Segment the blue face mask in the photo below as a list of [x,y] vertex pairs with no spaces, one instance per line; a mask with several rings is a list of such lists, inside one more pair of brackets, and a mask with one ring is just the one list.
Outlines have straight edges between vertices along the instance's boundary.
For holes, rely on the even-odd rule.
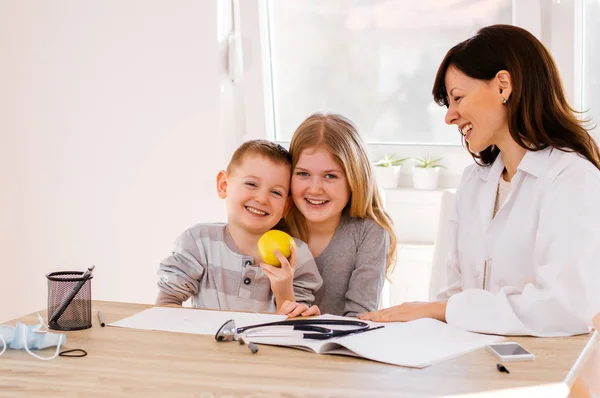
[[[38,314],[40,323],[36,325],[26,325],[19,322],[16,326],[4,325],[0,325],[0,339],[3,348],[0,354],[1,356],[7,348],[16,349],[25,349],[31,355],[42,360],[50,360],[55,358],[59,353],[60,347],[66,343],[66,334],[62,333],[51,333],[41,329],[45,325],[40,315]],[[44,349],[53,346],[57,346],[56,351],[54,355],[50,357],[42,357],[31,351],[34,350]]]

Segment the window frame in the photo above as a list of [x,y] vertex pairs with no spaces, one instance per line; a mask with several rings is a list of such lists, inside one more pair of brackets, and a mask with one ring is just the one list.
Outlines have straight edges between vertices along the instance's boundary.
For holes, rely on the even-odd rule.
[[[243,140],[258,138],[268,139],[287,146],[290,142],[276,140],[269,38],[268,9],[268,0],[232,0],[237,6],[241,27],[243,62],[243,77],[238,95],[244,105],[237,108],[236,118],[243,120]],[[577,110],[582,109],[583,95],[582,85],[583,73],[583,28],[584,0],[512,0],[513,24],[528,30],[543,42],[552,53],[560,71],[568,102]],[[440,188],[455,188],[458,184],[464,167],[474,162],[463,146],[444,144],[382,143],[367,143],[369,154],[373,160],[387,154],[397,153],[400,157],[420,157],[429,155],[444,158],[445,172],[440,175]],[[411,183],[410,167],[403,167],[400,179],[400,187],[409,187]],[[561,40],[552,40],[552,35],[557,35]]]

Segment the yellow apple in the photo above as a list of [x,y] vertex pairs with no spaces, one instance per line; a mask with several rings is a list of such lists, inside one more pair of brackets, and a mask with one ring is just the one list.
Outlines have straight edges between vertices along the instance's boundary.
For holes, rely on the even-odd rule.
[[295,247],[297,246],[294,240],[289,234],[279,230],[270,230],[262,235],[258,242],[258,249],[264,263],[279,267],[281,266],[279,259],[278,259],[273,251],[278,250],[284,257],[289,258],[291,254],[290,249],[291,244]]

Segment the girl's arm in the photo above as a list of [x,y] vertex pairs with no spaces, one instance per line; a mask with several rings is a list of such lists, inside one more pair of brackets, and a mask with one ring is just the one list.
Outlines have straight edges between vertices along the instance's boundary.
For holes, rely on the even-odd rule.
[[385,277],[388,249],[389,251],[389,238],[387,232],[380,226],[371,219],[364,219],[355,259],[355,268],[351,275],[347,291],[345,295],[345,304],[343,314],[345,316],[355,316],[360,313],[377,310]]

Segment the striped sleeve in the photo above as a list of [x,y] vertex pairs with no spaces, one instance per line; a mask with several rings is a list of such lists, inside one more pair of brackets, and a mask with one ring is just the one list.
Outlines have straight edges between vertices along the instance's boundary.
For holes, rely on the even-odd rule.
[[205,257],[203,249],[199,246],[197,241],[194,237],[191,230],[186,230],[176,241],[171,255],[161,262],[158,270],[159,282],[158,280],[159,295],[156,301],[157,305],[172,304],[178,304],[180,305],[190,297],[198,294],[200,285],[200,280],[205,270]]

